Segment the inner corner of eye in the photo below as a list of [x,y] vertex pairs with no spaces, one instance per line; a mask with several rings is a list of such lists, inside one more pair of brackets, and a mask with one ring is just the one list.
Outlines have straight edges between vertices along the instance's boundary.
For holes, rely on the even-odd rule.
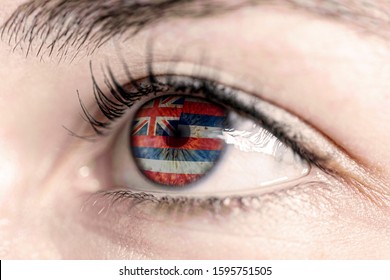
[[[257,187],[295,179],[306,175],[308,171],[307,165],[297,160],[293,152],[281,145],[277,138],[253,122],[244,117],[232,118],[233,112],[222,105],[214,103],[204,98],[194,97],[186,95],[165,95],[153,99],[143,104],[136,113],[129,127],[130,133],[129,150],[138,168],[146,179],[154,184],[167,187],[182,187],[190,185],[200,180],[218,166],[218,171],[234,177],[241,176],[248,177],[248,186]],[[224,157],[232,157],[235,164],[225,164]],[[225,185],[233,184],[240,185],[243,179]],[[227,153],[228,146],[234,147],[233,152]],[[219,181],[212,185],[220,185]],[[231,158],[225,162],[232,162]]]

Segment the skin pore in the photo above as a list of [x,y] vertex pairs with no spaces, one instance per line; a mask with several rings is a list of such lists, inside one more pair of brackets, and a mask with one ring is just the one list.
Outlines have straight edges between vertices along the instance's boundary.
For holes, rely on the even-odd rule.
[[[33,41],[30,55],[26,56],[28,42],[19,43],[20,33],[9,42],[7,33],[0,44],[0,101],[2,116],[0,120],[0,258],[97,259],[238,259],[242,258],[293,259],[378,259],[390,257],[390,147],[389,79],[390,69],[386,62],[390,59],[385,12],[390,11],[387,3],[372,0],[372,7],[353,0],[336,4],[321,0],[316,7],[312,1],[270,1],[197,18],[172,16],[158,22],[131,36],[115,36],[91,53],[67,49],[69,53],[49,56],[48,51],[35,55],[43,42]],[[152,37],[153,72],[157,74],[195,75],[212,79],[266,101],[296,117],[307,126],[292,125],[291,134],[300,134],[303,145],[317,154],[324,151],[328,144],[332,147],[323,166],[313,166],[309,177],[277,187],[278,191],[254,193],[247,209],[241,205],[226,212],[189,207],[159,205],[121,201],[113,204],[108,196],[94,196],[97,192],[109,190],[118,171],[110,160],[118,157],[127,146],[120,136],[130,121],[135,109],[129,109],[112,127],[110,135],[91,142],[72,136],[67,129],[79,135],[92,135],[91,126],[84,121],[77,92],[90,112],[98,111],[92,88],[91,67],[97,80],[104,86],[102,67],[108,63],[121,84],[129,83],[122,66],[123,59],[135,80],[148,76],[148,48]],[[24,1],[1,0],[0,18],[2,25]],[[236,174],[215,174],[222,183],[247,176],[245,168]],[[238,166],[245,166],[245,155],[240,158],[225,158]],[[283,112],[274,119],[288,122]],[[205,179],[200,185],[212,188]],[[72,57],[77,52],[77,57],[71,61],[66,56]],[[184,190],[180,195],[192,195]],[[195,8],[201,2],[193,1]],[[313,138],[312,130],[319,133]],[[380,32],[372,33],[379,26]]]

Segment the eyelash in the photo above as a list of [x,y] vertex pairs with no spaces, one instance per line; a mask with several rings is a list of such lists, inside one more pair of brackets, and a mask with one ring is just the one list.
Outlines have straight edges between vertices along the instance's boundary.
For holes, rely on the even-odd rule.
[[[90,125],[98,137],[103,137],[109,135],[113,124],[125,114],[129,108],[136,105],[143,97],[160,94],[169,89],[177,93],[193,95],[202,94],[207,98],[252,119],[276,137],[283,143],[292,149],[296,155],[314,165],[319,166],[320,159],[293,140],[285,135],[284,131],[286,127],[269,119],[254,108],[246,106],[235,99],[238,93],[235,89],[226,87],[209,79],[169,74],[161,76],[154,73],[151,63],[147,64],[148,74],[141,81],[133,78],[127,65],[123,63],[128,81],[125,85],[131,85],[131,90],[126,89],[115,77],[108,64],[105,71],[103,67],[104,85],[108,88],[109,94],[108,96],[98,83],[93,71],[93,66],[91,61],[90,66],[93,88],[93,93],[99,110],[107,120],[98,120],[95,115],[89,112],[79,96],[79,100],[85,119]],[[109,198],[110,205],[120,202],[128,202],[130,206],[148,202],[170,210],[174,207],[182,208],[189,206],[195,206],[201,209],[207,209],[213,212],[223,209],[228,204],[240,209],[246,209],[258,197],[253,195],[235,196],[227,196],[223,198],[213,197],[190,197],[165,195],[160,197],[142,192],[129,191],[123,189],[97,192],[98,198]],[[165,78],[163,83],[161,77]]]

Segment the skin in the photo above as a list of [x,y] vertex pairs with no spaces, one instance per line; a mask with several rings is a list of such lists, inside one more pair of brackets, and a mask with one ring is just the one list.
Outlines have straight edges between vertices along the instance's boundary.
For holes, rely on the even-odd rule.
[[[110,41],[91,56],[78,58],[72,63],[59,63],[55,58],[40,60],[32,56],[26,58],[21,50],[12,51],[6,42],[0,42],[0,112],[0,252],[0,259],[157,259],[161,258],[178,259],[380,259],[390,258],[390,159],[389,66],[390,52],[386,39],[360,30],[351,25],[281,6],[259,6],[247,8],[210,18],[198,19],[172,19],[159,24],[126,41]],[[80,116],[81,111],[76,89],[88,108],[96,110],[91,85],[89,61],[95,62],[97,78],[102,78],[98,64],[108,58],[113,70],[120,73],[121,67],[116,51],[118,45],[137,79],[145,76],[146,45],[149,37],[156,38],[153,53],[156,72],[163,74],[174,58],[180,61],[176,70],[180,74],[192,74],[197,66],[201,74],[219,77],[221,83],[233,86],[271,103],[300,118],[366,172],[357,182],[348,179],[357,177],[358,170],[339,170],[334,178],[314,166],[310,178],[281,186],[282,191],[259,195],[260,205],[250,209],[216,216],[206,211],[195,211],[180,215],[163,210],[156,212],[152,207],[140,205],[129,211],[124,203],[109,207],[109,199],[88,200],[89,195],[110,185],[117,172],[109,163],[113,152],[126,148],[121,136],[133,113],[127,113],[114,127],[112,136],[90,143],[69,135],[63,126],[84,135],[91,132]],[[5,20],[22,1],[1,0],[0,21]],[[230,181],[243,174],[219,174],[221,180]],[[88,165],[89,172],[80,175],[79,169]],[[178,45],[187,50],[177,57]],[[119,75],[119,81],[126,83],[124,75]],[[246,157],[238,159],[245,165]],[[203,52],[207,58],[202,60]]]

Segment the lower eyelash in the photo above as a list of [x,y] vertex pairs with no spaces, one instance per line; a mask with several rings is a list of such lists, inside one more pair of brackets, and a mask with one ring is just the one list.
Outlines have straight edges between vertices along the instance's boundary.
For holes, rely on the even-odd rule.
[[116,206],[124,207],[124,211],[129,214],[139,206],[142,206],[141,211],[154,215],[175,214],[180,216],[210,214],[214,217],[231,215],[248,212],[259,212],[264,210],[264,206],[280,198],[294,197],[303,190],[312,189],[317,191],[321,190],[318,195],[324,196],[326,201],[329,199],[328,195],[334,189],[329,182],[314,179],[284,188],[260,194],[255,193],[244,195],[227,196],[223,198],[210,196],[206,197],[196,197],[172,196],[164,195],[158,196],[150,193],[122,190],[102,191],[91,195],[85,204],[92,203],[92,205],[102,202],[104,208],[97,210],[100,212],[106,209],[111,209]]
[[160,210],[158,211],[164,210],[168,212],[176,211],[180,213],[192,212],[193,209],[201,210],[205,210],[214,214],[219,214],[223,213],[225,214],[238,209],[243,211],[257,208],[260,202],[257,196],[228,196],[223,198],[217,197],[191,197],[193,198],[182,196],[157,196],[149,193],[124,190],[115,190],[113,191],[103,191],[93,195],[94,199],[97,200],[104,198],[108,199],[111,206],[118,203],[126,203],[128,208],[131,209],[139,205],[149,204],[154,208]]

